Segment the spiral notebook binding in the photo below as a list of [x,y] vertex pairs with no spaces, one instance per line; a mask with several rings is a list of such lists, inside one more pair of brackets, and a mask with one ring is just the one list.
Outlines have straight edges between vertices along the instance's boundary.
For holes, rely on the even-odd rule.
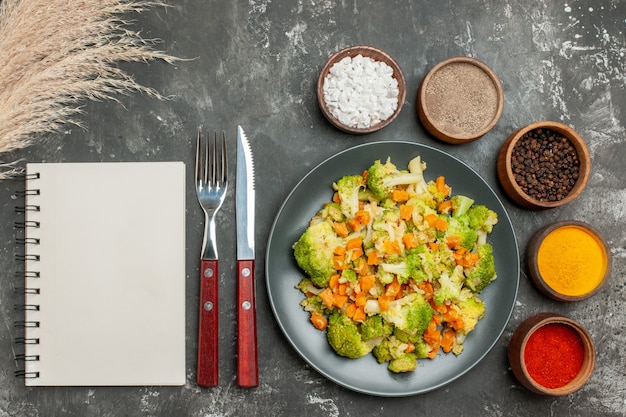
[[[29,199],[41,195],[40,189],[32,187],[29,181],[40,179],[40,173],[31,173],[23,172],[15,178],[25,181],[25,188],[15,193],[16,198],[24,198],[24,203],[16,206],[14,210],[16,214],[24,217],[14,223],[14,228],[20,232],[21,236],[14,237],[15,244],[24,249],[21,254],[15,254],[15,260],[24,266],[15,271],[15,277],[26,281],[27,285],[15,287],[15,291],[25,297],[24,303],[14,305],[14,310],[23,312],[24,318],[14,322],[14,329],[22,329],[23,335],[15,338],[14,343],[18,345],[39,345],[40,339],[33,336],[29,329],[36,329],[40,327],[40,321],[29,319],[29,312],[41,311],[38,303],[32,301],[32,297],[40,294],[40,289],[35,286],[29,285],[28,281],[40,278],[40,272],[32,270],[32,262],[40,262],[40,255],[33,252],[35,246],[41,243],[38,237],[28,236],[28,230],[41,228],[40,222],[29,218],[29,213],[37,213],[41,211],[41,207],[36,204],[29,204]],[[22,363],[39,361],[39,355],[26,348],[26,352],[15,354],[15,360]],[[15,376],[19,378],[30,379],[39,377],[39,371],[32,371],[32,365],[28,366],[15,372]]]

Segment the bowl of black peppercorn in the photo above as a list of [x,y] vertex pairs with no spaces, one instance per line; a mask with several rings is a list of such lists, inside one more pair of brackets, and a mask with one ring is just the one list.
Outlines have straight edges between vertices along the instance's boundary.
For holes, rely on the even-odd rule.
[[497,161],[497,171],[499,180],[504,190],[514,202],[525,208],[536,210],[555,208],[571,202],[581,194],[587,184],[590,174],[591,163],[589,151],[583,139],[570,127],[561,123],[552,121],[542,121],[525,126],[509,136],[500,149]]

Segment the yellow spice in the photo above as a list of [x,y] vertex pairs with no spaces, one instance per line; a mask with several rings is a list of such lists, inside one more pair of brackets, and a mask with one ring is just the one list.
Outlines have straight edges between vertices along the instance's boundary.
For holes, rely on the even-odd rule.
[[552,231],[545,237],[539,248],[537,259],[539,272],[546,283],[557,292],[569,296],[581,296],[594,290],[600,283],[605,273],[607,266],[607,257],[603,244],[594,234],[579,226],[563,226]]

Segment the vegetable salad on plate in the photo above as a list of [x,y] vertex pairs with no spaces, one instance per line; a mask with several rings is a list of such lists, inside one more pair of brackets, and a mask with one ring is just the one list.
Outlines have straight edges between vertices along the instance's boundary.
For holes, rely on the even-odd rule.
[[431,182],[424,179],[426,164],[419,156],[409,162],[407,169],[398,169],[389,158],[385,163],[378,160],[360,175],[347,175],[333,183],[334,197],[311,220],[309,226],[293,246],[296,262],[306,275],[296,287],[306,296],[300,305],[310,314],[311,324],[326,334],[329,344],[339,356],[358,358],[372,353],[380,364],[387,363],[391,372],[409,372],[416,369],[418,359],[433,358],[441,351],[458,355],[462,352],[464,340],[485,314],[485,306],[478,294],[497,277],[492,249],[486,238],[497,222],[497,213],[466,196],[454,194],[442,175]]

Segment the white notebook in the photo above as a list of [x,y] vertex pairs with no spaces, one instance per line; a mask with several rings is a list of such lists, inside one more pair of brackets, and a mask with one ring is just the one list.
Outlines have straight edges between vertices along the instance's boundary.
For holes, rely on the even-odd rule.
[[24,368],[25,385],[32,386],[177,385],[185,385],[185,167],[183,162],[146,162],[140,163],[27,163],[25,229],[25,288]]

